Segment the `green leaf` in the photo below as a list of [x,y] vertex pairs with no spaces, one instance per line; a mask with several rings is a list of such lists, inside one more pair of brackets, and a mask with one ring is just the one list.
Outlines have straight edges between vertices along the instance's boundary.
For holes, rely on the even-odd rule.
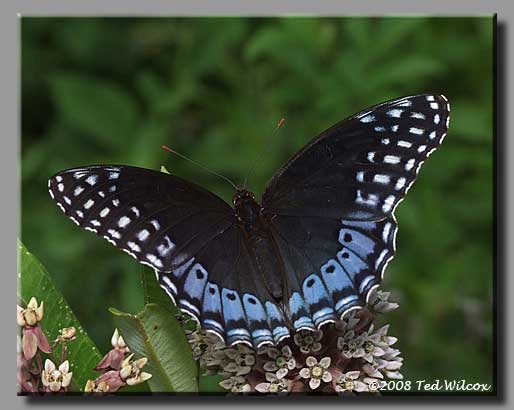
[[117,141],[122,140],[126,142],[130,140],[139,121],[139,114],[137,104],[131,95],[116,83],[76,74],[60,73],[50,78],[50,82],[53,98],[61,117],[69,126],[78,130],[95,140],[99,144],[117,147]]
[[[39,303],[44,301],[44,316],[40,325],[51,343],[58,335],[60,329],[73,326],[77,331],[76,339],[68,344],[67,358],[70,363],[70,369],[73,373],[71,391],[82,391],[88,379],[95,379],[99,374],[92,370],[102,358],[98,349],[88,336],[63,297],[55,287],[46,270],[38,260],[18,241],[20,278],[19,294],[18,296],[22,304],[26,306],[31,297],[35,297]],[[61,352],[58,348],[49,355],[57,366],[61,360]]]
[[197,365],[192,356],[190,347],[183,331],[178,322],[168,310],[158,305],[148,304],[144,310],[135,316],[112,308],[110,309],[116,324],[132,352],[136,353],[137,357],[148,357],[148,363],[144,370],[152,374],[152,378],[148,380],[149,385],[152,392],[198,392],[197,375]]
[[151,268],[142,265],[141,270],[141,281],[144,293],[144,305],[155,304],[166,309],[174,315],[180,315],[181,313],[179,309],[175,306],[170,298],[159,284],[154,272]]

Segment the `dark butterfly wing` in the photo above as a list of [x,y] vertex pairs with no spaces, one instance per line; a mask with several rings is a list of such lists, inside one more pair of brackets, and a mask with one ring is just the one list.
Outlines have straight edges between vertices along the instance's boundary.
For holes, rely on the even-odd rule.
[[272,178],[263,196],[263,205],[270,213],[283,215],[316,216],[361,220],[380,219],[391,214],[397,204],[401,201],[415,179],[423,162],[440,145],[446,134],[449,121],[449,103],[445,96],[420,95],[398,99],[375,106],[338,123],[321,134],[297,154]]
[[295,328],[314,328],[343,315],[351,309],[364,304],[373,288],[379,284],[388,261],[393,257],[395,250],[396,222],[394,218],[394,210],[414,181],[422,164],[444,139],[449,122],[449,103],[445,96],[419,95],[395,100],[377,105],[335,125],[316,138],[289,161],[271,180],[263,196],[263,207],[270,220],[274,237],[285,264],[288,281],[288,306]]
[[220,198],[198,186],[174,176],[150,170],[126,166],[106,165],[71,169],[57,174],[49,179],[49,192],[62,211],[79,226],[107,239],[112,244],[128,253],[140,262],[153,267],[161,285],[180,308],[193,316],[207,330],[213,332],[231,344],[241,342],[257,345],[276,342],[288,334],[281,311],[261,286],[255,284],[259,275],[246,248],[242,244],[242,231],[236,223],[235,211]]

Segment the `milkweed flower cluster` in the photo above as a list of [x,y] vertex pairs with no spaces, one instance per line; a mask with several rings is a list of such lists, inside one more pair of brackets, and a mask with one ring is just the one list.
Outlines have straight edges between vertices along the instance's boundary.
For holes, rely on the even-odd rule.
[[94,370],[100,371],[103,373],[94,380],[88,380],[84,389],[85,393],[112,393],[117,391],[124,386],[141,384],[153,376],[149,373],[142,371],[142,368],[147,364],[148,360],[145,356],[134,361],[134,354],[131,353],[123,338],[116,328],[110,341],[112,348],[102,359],[97,365]]
[[[18,338],[17,367],[18,393],[47,393],[66,392],[71,382],[73,373],[69,371],[70,364],[66,358],[66,343],[75,340],[76,329],[72,327],[60,329],[59,334],[52,347],[40,324],[44,316],[44,304],[42,300],[39,306],[36,298],[32,297],[25,308],[17,305],[17,322],[21,329],[22,336]],[[61,361],[58,367],[50,358],[46,359],[43,367],[41,353],[48,354],[52,353],[57,344],[61,344]]]
[[314,332],[302,330],[275,347],[268,346],[255,350],[245,345],[240,344],[228,347],[217,338],[198,329],[187,334],[194,356],[205,374],[219,374],[224,378],[219,384],[232,394],[251,393],[278,394],[288,394],[292,392],[315,392],[329,394],[351,395],[376,393],[385,383],[385,379],[402,379],[400,369],[403,363],[400,351],[394,347],[397,338],[389,335],[389,324],[376,328],[374,323],[377,315],[397,309],[398,303],[389,302],[389,292],[376,291],[365,308],[352,311],[342,320]]
[[[66,357],[68,352],[68,344],[77,339],[77,332],[74,326],[61,329],[51,346],[40,324],[44,315],[44,305],[42,301],[38,306],[37,300],[32,297],[26,307],[17,306],[17,322],[21,329],[21,336],[18,334],[17,351],[17,370],[18,392],[23,394],[30,393],[50,393],[67,392],[72,382],[73,372],[69,371],[72,365]],[[135,360],[123,338],[116,329],[111,339],[112,348],[93,369],[103,373],[94,380],[88,380],[84,389],[88,393],[114,393],[124,386],[140,384],[151,378],[151,374],[142,370],[149,360],[144,357]],[[60,344],[60,362],[55,361],[56,348]],[[43,366],[42,353],[47,356]]]

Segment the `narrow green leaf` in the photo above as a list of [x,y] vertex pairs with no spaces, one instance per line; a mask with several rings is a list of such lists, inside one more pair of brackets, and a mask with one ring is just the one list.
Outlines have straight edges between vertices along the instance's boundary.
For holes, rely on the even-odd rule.
[[[61,294],[55,287],[46,270],[38,260],[18,241],[19,259],[19,300],[25,307],[31,297],[35,297],[39,303],[44,300],[44,316],[41,325],[50,343],[58,336],[60,329],[73,326],[77,331],[76,339],[68,344],[67,358],[70,363],[70,369],[73,373],[71,391],[82,391],[88,379],[95,379],[99,373],[92,370],[102,358],[102,356],[79,322]],[[61,360],[61,353],[59,349],[50,354],[52,360],[58,365]]]
[[166,309],[174,315],[180,315],[181,313],[179,309],[174,304],[171,299],[161,287],[160,287],[153,270],[145,266],[141,266],[141,281],[144,293],[144,305],[155,304]]
[[137,357],[148,357],[148,363],[144,370],[152,374],[152,378],[148,380],[150,388],[153,392],[198,392],[197,375],[197,366],[192,356],[190,347],[183,331],[175,317],[166,309],[158,305],[148,304],[144,310],[135,316],[112,308],[110,309],[116,324],[132,352],[136,353]]

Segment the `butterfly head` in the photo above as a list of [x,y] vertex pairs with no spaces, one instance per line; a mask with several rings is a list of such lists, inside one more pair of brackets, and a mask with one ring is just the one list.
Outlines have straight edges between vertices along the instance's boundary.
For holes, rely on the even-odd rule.
[[233,200],[233,204],[236,211],[237,216],[240,221],[247,224],[252,224],[256,222],[260,213],[260,206],[257,202],[254,194],[251,192],[241,188],[239,188],[234,195]]

